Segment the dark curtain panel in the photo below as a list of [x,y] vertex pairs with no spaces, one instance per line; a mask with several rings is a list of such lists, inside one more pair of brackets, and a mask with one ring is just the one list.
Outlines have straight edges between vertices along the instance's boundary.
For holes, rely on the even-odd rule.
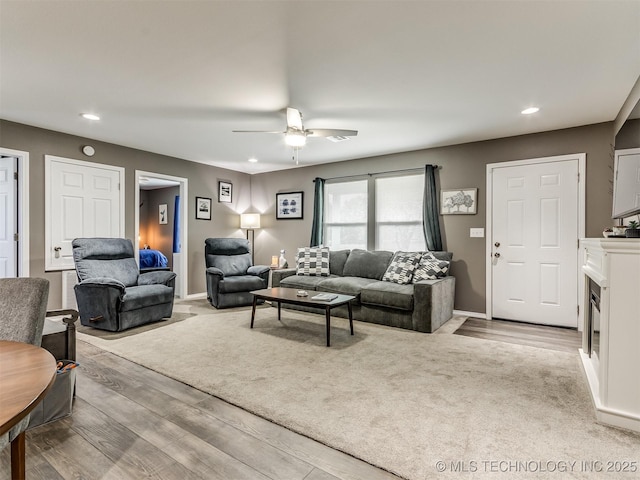
[[178,194],[175,198],[174,218],[173,231],[173,253],[180,253],[180,197]]
[[323,245],[323,234],[324,212],[324,190],[325,180],[319,177],[315,179],[315,193],[314,198],[313,219],[310,244],[311,247]]
[[426,164],[425,169],[424,196],[423,201],[423,230],[426,242],[427,249],[430,251],[442,251],[442,246],[441,235],[439,223],[438,200],[438,196],[436,188],[435,175],[436,166]]

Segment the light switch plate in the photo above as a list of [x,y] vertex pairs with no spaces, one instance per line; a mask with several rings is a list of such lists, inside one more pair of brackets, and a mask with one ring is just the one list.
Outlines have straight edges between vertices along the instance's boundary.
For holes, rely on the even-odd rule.
[[477,237],[481,238],[484,237],[484,228],[470,228],[470,237]]

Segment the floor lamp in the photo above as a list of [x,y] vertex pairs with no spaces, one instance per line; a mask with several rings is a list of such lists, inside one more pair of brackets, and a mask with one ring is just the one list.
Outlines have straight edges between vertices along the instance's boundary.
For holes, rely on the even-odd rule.
[[255,234],[254,230],[260,228],[260,214],[254,213],[246,213],[240,215],[240,229],[246,229],[247,231],[246,235],[251,245],[251,250],[252,264],[255,264],[254,251],[254,240]]

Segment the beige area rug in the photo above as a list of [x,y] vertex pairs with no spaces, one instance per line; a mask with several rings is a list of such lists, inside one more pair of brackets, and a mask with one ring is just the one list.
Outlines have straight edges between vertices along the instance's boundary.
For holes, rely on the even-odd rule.
[[258,308],[254,330],[249,329],[250,308],[215,311],[204,300],[177,304],[175,312],[198,314],[167,326],[112,341],[80,334],[80,339],[193,386],[279,424],[411,480],[438,478],[640,478],[640,473],[588,473],[592,466],[617,462],[640,462],[640,435],[597,424],[578,355],[447,334],[430,335],[354,321],[356,336],[350,336],[346,319],[332,319],[332,348],[325,347],[324,317],[284,310],[282,322],[277,321],[276,309],[266,306]]

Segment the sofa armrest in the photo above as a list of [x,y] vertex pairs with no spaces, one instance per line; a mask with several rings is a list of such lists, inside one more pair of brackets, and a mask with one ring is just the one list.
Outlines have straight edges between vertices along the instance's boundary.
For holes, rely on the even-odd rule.
[[296,268],[291,268],[289,269],[274,269],[272,273],[272,287],[279,287],[281,280],[288,277],[296,274]]
[[414,284],[414,307],[412,320],[414,329],[418,331],[432,333],[452,317],[455,294],[455,277],[451,276],[447,276],[436,280],[422,280]]
[[138,285],[147,285],[162,284],[167,285],[176,278],[176,274],[174,272],[166,271],[154,271],[150,272],[139,274],[138,281]]

